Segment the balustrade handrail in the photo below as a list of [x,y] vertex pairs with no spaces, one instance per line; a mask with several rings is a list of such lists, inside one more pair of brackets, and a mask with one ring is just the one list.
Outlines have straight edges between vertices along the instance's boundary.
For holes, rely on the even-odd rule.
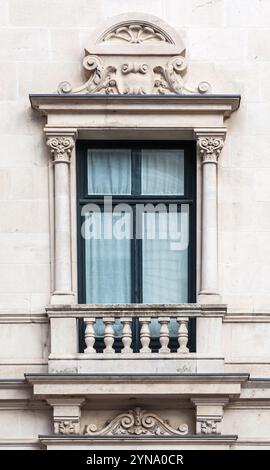
[[86,304],[64,305],[52,305],[46,308],[46,311],[49,318],[54,317],[85,318],[85,317],[94,318],[102,318],[105,316],[111,316],[115,318],[119,318],[122,316],[133,318],[138,317],[149,317],[153,318],[160,317],[169,317],[173,318],[180,317],[202,317],[206,316],[217,317],[223,317],[226,313],[226,306],[222,304],[201,304],[189,303],[187,304]]

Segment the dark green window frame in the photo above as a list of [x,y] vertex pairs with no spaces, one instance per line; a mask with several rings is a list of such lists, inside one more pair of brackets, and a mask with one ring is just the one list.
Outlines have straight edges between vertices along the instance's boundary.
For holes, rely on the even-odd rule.
[[[196,146],[194,141],[128,141],[77,141],[77,206],[78,260],[78,303],[86,304],[85,271],[85,248],[81,233],[81,228],[83,221],[81,210],[84,205],[91,202],[103,206],[104,195],[89,195],[87,183],[87,150],[93,148],[126,148],[131,149],[132,161],[132,186],[131,195],[112,196],[112,204],[126,203],[134,207],[137,203],[168,204],[189,204],[189,236],[188,259],[188,303],[196,303],[196,165]],[[174,196],[140,195],[141,149],[177,149],[184,150],[184,194]],[[132,303],[142,303],[142,240],[134,238],[131,240],[132,250],[131,262],[132,268]],[[195,351],[196,322],[193,318],[189,323],[189,347],[191,351]],[[138,325],[134,328],[135,342],[138,342]]]

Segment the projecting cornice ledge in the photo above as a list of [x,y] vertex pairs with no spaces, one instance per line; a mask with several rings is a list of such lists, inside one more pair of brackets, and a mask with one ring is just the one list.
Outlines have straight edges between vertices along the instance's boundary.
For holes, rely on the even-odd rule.
[[74,111],[75,112],[82,112],[98,110],[116,110],[120,111],[128,108],[132,112],[150,111],[155,112],[158,108],[165,109],[177,112],[191,111],[196,112],[223,112],[225,117],[229,117],[231,113],[237,110],[240,105],[241,96],[229,94],[213,94],[203,95],[199,94],[187,95],[123,95],[107,95],[87,94],[81,95],[71,94],[67,95],[51,94],[30,94],[29,96],[32,108],[40,111],[46,115],[50,114],[55,111],[62,112]]
[[224,120],[240,107],[240,95],[215,95],[211,94],[203,95],[198,94],[188,95],[112,95],[90,94],[78,95],[70,94],[66,95],[52,94],[31,94],[30,99],[32,107],[48,118],[45,129],[61,130],[72,129],[79,133],[84,130],[99,129],[105,130],[130,129],[134,130],[147,129],[159,131],[163,129],[180,130],[188,129],[192,131],[196,128],[209,128],[214,129],[224,127]]
[[241,392],[241,386],[249,380],[249,374],[151,374],[66,374],[26,374],[25,377],[28,383],[33,385],[33,394],[40,397],[74,395],[93,398],[103,396],[103,397],[112,395],[119,396],[128,396],[136,394],[136,396],[167,396],[169,386],[170,396],[195,397],[207,397],[211,396],[220,397],[239,397]]

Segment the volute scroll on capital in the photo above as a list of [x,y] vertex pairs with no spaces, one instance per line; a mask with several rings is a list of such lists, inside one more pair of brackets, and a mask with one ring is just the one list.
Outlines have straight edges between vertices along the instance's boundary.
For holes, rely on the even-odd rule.
[[225,137],[223,136],[199,136],[197,140],[197,143],[199,151],[202,161],[202,163],[217,163],[224,144]]
[[70,163],[70,159],[72,151],[73,148],[75,144],[75,140],[73,137],[69,136],[51,136],[47,138],[47,142],[46,142],[49,148],[53,158],[53,163]]

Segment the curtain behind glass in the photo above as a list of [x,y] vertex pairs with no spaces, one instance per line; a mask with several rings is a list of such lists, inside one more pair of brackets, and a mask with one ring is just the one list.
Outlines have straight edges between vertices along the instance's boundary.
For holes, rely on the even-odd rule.
[[175,149],[142,149],[142,194],[161,195],[184,195],[184,151]]
[[131,194],[131,149],[92,149],[88,151],[87,163],[88,173],[88,195],[93,194],[98,195],[102,194],[106,195],[115,194]]
[[188,250],[186,244],[184,243],[181,250],[174,242],[180,239],[176,232],[181,229],[181,239],[183,234],[185,234],[184,239],[188,236],[188,218],[187,213],[182,220],[179,212],[174,215],[174,223],[170,223],[170,232],[168,235],[168,228],[169,214],[165,213],[161,214],[157,213],[153,214],[145,213],[144,218],[143,231],[144,235],[143,246],[143,303],[183,303],[188,302]]
[[[86,284],[86,303],[131,303],[131,262],[130,258],[131,254],[130,239],[116,237],[113,229],[113,235],[111,239],[104,239],[104,234],[108,228],[107,222],[103,212],[101,213],[92,213],[91,217],[93,217],[92,221],[95,228],[95,238],[85,239],[85,246]],[[118,213],[113,215],[113,228],[115,223],[122,215]],[[131,218],[128,213],[125,220],[131,225]],[[101,238],[97,237],[101,232]],[[100,231],[96,228],[99,227]]]

